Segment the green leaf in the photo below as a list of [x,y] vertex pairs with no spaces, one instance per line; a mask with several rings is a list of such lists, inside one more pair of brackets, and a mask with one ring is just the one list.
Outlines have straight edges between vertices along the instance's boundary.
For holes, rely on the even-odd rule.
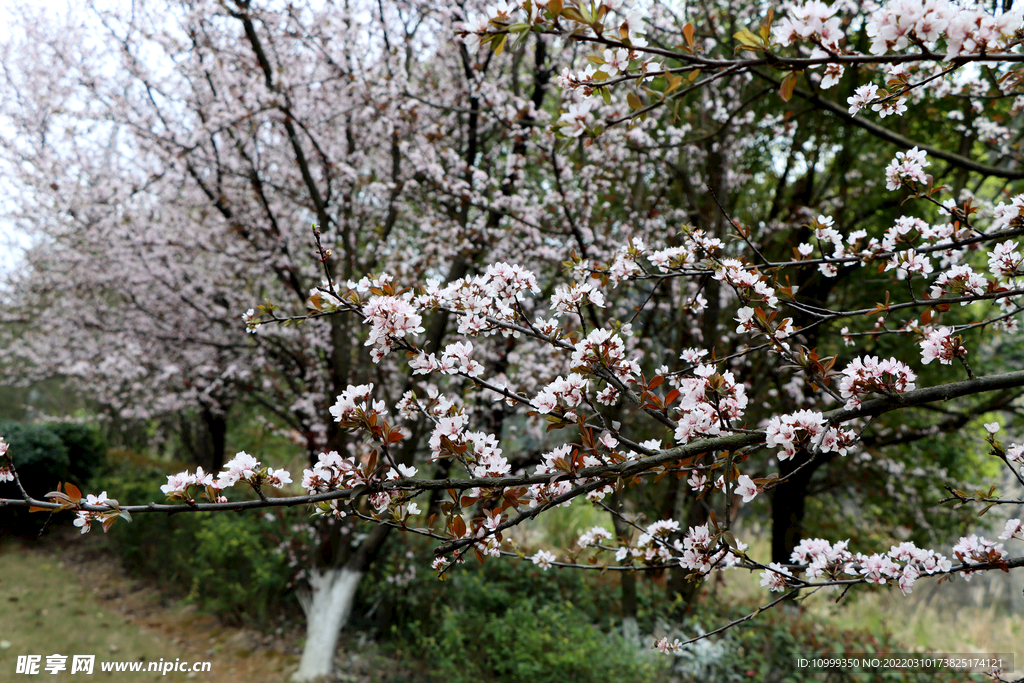
[[763,43],[759,36],[746,29],[744,29],[736,33],[732,36],[740,43],[743,48],[752,49],[759,49],[763,47]]
[[573,21],[580,23],[589,23],[580,12],[577,8],[569,6],[571,7],[566,7],[562,10],[561,15]]
[[507,34],[502,34],[493,47],[493,51],[496,56],[501,54],[504,49],[505,44],[507,39]]

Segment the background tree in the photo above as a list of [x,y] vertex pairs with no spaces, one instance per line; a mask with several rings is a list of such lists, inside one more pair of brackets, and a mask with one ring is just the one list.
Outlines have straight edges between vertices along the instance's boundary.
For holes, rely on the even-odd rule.
[[[847,109],[856,101],[896,115],[901,99],[866,91],[858,73],[842,77],[842,64],[871,73],[880,60],[834,50],[837,30],[861,53],[877,43],[878,7],[852,8],[796,6],[765,34],[742,31],[762,19],[760,5],[707,6],[700,20],[656,4],[646,20],[613,2],[598,6],[492,7],[445,10],[418,3],[280,10],[240,3],[138,7],[130,17],[98,12],[106,43],[121,46],[117,62],[91,46],[85,27],[59,33],[31,22],[24,46],[8,45],[5,113],[16,133],[6,141],[7,164],[26,189],[22,219],[45,216],[34,270],[16,285],[21,307],[52,306],[55,327],[14,347],[38,369],[79,377],[118,410],[175,411],[191,405],[218,415],[241,396],[260,403],[303,434],[312,465],[337,462],[320,450],[355,456],[377,497],[353,509],[360,516],[405,519],[409,500],[384,492],[369,463],[408,466],[432,458],[434,479],[428,503],[460,557],[475,543],[480,553],[497,551],[488,539],[513,507],[611,494],[599,482],[491,482],[505,494],[448,495],[442,482],[463,468],[478,480],[531,469],[575,475],[582,465],[634,473],[618,446],[662,476],[616,496],[616,535],[635,560],[660,570],[680,563],[649,529],[632,539],[641,516],[671,518],[689,531],[735,519],[737,500],[711,502],[713,482],[772,494],[773,563],[787,563],[808,530],[808,495],[819,493],[835,531],[845,527],[838,502],[865,500],[905,457],[858,459],[808,438],[822,425],[796,427],[792,458],[763,447],[774,421],[833,406],[872,388],[862,383],[839,395],[833,369],[856,367],[847,340],[863,355],[917,359],[919,336],[971,332],[971,388],[827,414],[835,426],[856,417],[871,418],[837,437],[876,453],[962,427],[977,415],[1009,407],[1019,393],[1017,380],[981,381],[998,368],[1001,338],[981,331],[1014,325],[1014,255],[975,285],[952,266],[989,265],[970,248],[1017,235],[1017,218],[999,183],[1017,180],[1015,106],[1001,89],[1010,58],[971,53],[953,65],[981,69],[985,79],[930,78],[950,68],[929,48],[883,77],[927,110],[892,127]],[[339,524],[320,552],[324,570],[313,574],[309,645],[300,676],[325,672],[355,586],[387,534],[386,523],[355,545],[350,525]],[[367,449],[347,432],[382,429],[345,413],[372,392],[374,399],[405,406],[399,450]],[[971,462],[947,452],[921,472],[925,492],[958,479]],[[909,184],[918,215],[906,217],[905,194],[882,188],[883,170],[897,149],[928,150],[932,185],[917,153],[898,158],[889,185]],[[907,505],[881,508],[885,522],[926,519],[921,490],[900,485]],[[983,393],[934,415],[885,417],[892,408]],[[924,262],[904,267],[914,250],[941,258],[947,280],[923,291]],[[302,326],[261,325],[249,343],[236,316],[255,301],[270,301],[247,315],[247,324],[310,317]],[[669,588],[692,602],[701,571],[683,562]],[[932,304],[931,299],[962,293],[1000,302],[1001,310]],[[1012,22],[994,14],[990,48],[1003,48]],[[892,401],[902,366],[874,386]],[[995,217],[987,232],[971,222],[978,206]],[[744,559],[712,543],[706,557]],[[938,147],[953,131],[960,137],[956,152]],[[576,378],[592,381],[585,409]],[[326,489],[353,482],[343,477],[307,488]],[[664,381],[680,405],[667,410]],[[782,47],[805,38],[804,54]],[[360,360],[371,345],[374,365]]]

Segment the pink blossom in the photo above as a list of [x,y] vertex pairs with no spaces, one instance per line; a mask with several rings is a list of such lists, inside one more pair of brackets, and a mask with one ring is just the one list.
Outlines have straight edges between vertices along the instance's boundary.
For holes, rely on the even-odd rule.
[[1003,278],[1014,277],[1021,273],[1022,257],[1021,252],[1017,251],[1018,243],[1008,240],[999,244],[994,247],[989,255],[988,264],[990,270],[996,278]]
[[876,357],[866,356],[853,359],[843,370],[839,387],[842,398],[847,399],[846,408],[853,408],[859,406],[861,397],[868,394],[878,392],[884,393],[888,392],[903,393],[916,389],[916,374],[907,366],[894,358],[881,361]]
[[775,562],[768,564],[768,569],[760,573],[761,578],[760,585],[767,588],[772,592],[781,592],[787,590],[787,578],[794,578],[789,569]]
[[362,308],[365,322],[371,326],[365,345],[375,347],[371,353],[375,363],[379,362],[391,349],[399,339],[422,333],[425,329],[421,326],[422,318],[413,306],[406,298],[394,296],[372,296]]
[[543,570],[548,570],[557,559],[555,555],[545,550],[540,550],[530,558],[532,562]]
[[911,249],[895,253],[885,267],[886,271],[896,269],[898,278],[902,280],[911,275],[919,275],[926,276],[933,272],[933,266],[929,257],[925,254],[920,254]]
[[907,111],[906,98],[901,97],[894,99],[889,99],[876,103],[871,106],[872,110],[878,112],[880,118],[884,118],[889,115],[896,115],[901,116]]
[[1004,529],[1002,533],[998,538],[1001,540],[1009,540],[1015,538],[1024,540],[1024,537],[1021,536],[1024,525],[1020,519],[1010,519],[1006,521]]
[[930,165],[926,153],[916,147],[906,152],[897,152],[895,158],[886,169],[887,189],[896,190],[908,183],[920,185],[925,185],[929,182],[930,176],[924,172],[924,168]]
[[[580,103],[569,104],[567,111],[561,115],[559,120],[568,130],[568,136],[577,138],[581,136],[586,130],[589,123],[593,118],[590,111],[593,104],[592,100],[585,100]],[[586,76],[586,80],[589,80],[589,74],[582,74]]]
[[629,62],[629,52],[625,49],[612,50],[610,49],[605,49],[603,55],[605,63],[602,68],[609,77],[613,77],[628,70]]
[[749,476],[744,474],[737,479],[737,485],[734,490],[734,492],[742,497],[744,503],[748,503],[756,497],[759,492],[758,488]]
[[872,84],[867,84],[857,88],[852,96],[846,99],[849,106],[849,114],[853,115],[857,114],[859,110],[868,105],[877,95],[878,87]]
[[924,339],[920,343],[922,354],[922,363],[927,364],[936,359],[943,365],[949,365],[958,356],[966,354],[966,350],[955,340],[953,330],[947,326],[926,331]]
[[653,648],[666,655],[677,655],[682,654],[683,650],[681,641],[677,638],[670,642],[667,637],[663,637],[655,642]]

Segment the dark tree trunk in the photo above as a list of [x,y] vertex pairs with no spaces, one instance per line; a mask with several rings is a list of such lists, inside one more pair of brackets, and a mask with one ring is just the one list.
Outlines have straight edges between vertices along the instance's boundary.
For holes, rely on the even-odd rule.
[[[666,586],[668,599],[672,600],[679,597],[688,610],[695,603],[701,583],[700,581],[690,581],[685,578],[689,572],[679,567],[670,570],[669,578]],[[680,499],[685,508],[685,521],[679,526],[684,530],[707,523],[709,515],[703,501],[695,498],[692,491],[687,487],[680,486]],[[676,520],[680,519],[681,515],[676,515]]]
[[[621,580],[621,606],[624,632],[627,632],[627,636],[636,631],[637,599],[637,577],[633,571],[620,572]],[[631,529],[626,522],[616,515],[612,515],[613,526],[617,537],[622,538],[629,538],[631,534]],[[610,501],[613,509],[621,511],[619,497],[615,494]]]
[[204,427],[206,446],[203,450],[207,456],[206,460],[210,465],[209,471],[215,473],[221,470],[225,461],[226,434],[227,428],[227,413],[215,413],[205,407],[202,412],[202,418]]
[[798,467],[807,462],[809,455],[802,449],[795,458],[779,463],[780,476],[784,481],[772,490],[771,508],[772,512],[772,562],[788,563],[793,548],[802,540],[806,501],[808,495],[808,486],[815,469],[826,461],[820,457],[813,463],[795,473]]

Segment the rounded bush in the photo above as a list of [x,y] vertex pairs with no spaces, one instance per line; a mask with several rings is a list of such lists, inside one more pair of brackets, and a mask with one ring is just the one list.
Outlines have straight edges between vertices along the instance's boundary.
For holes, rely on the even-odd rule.
[[70,480],[82,486],[91,479],[100,469],[105,462],[108,446],[106,440],[100,431],[94,427],[75,423],[50,423],[43,425],[59,438],[67,450],[69,460],[68,473]]
[[[68,479],[70,461],[67,448],[56,434],[43,426],[25,424],[9,421],[0,421],[0,434],[9,445],[8,455],[12,458],[20,481],[27,492],[35,498],[40,499],[48,492],[56,489],[58,483]],[[44,514],[32,514],[24,507],[8,507],[0,510],[0,529],[20,535],[33,535],[38,532],[48,516]],[[0,498],[22,498],[21,493],[13,481],[0,484]]]
[[[136,514],[131,523],[116,522],[108,536],[115,552],[130,571],[153,577],[168,594],[186,597],[204,610],[216,614],[227,622],[265,626],[282,608],[291,574],[269,531],[272,525],[259,513],[223,514],[185,512],[173,515],[153,514]],[[107,473],[91,481],[90,490],[106,490],[108,495],[124,503],[161,499],[160,486],[166,483],[166,473],[176,469],[164,462],[158,466],[138,456],[116,454]]]

